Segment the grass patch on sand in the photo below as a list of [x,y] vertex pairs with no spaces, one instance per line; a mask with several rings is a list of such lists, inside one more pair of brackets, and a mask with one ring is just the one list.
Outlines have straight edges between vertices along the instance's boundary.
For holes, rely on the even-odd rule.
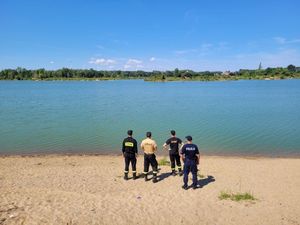
[[239,202],[240,201],[253,201],[257,199],[253,196],[253,195],[248,192],[242,193],[234,193],[226,192],[222,191],[219,196],[219,199],[222,200],[226,200],[230,199],[230,200]]
[[204,176],[206,175],[200,174],[197,175],[199,179],[200,177],[201,179],[206,177]]
[[160,167],[161,166],[169,166],[170,165],[170,161],[169,161],[165,158],[161,158],[163,159],[160,159],[158,163]]

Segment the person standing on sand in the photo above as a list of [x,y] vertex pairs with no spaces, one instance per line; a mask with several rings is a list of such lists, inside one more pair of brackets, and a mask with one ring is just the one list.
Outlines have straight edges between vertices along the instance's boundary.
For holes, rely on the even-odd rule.
[[175,176],[176,175],[175,166],[175,161],[178,168],[179,174],[181,177],[182,175],[181,163],[180,158],[179,151],[180,147],[182,144],[182,140],[176,137],[176,132],[173,130],[170,131],[171,135],[171,138],[170,138],[165,142],[163,146],[165,150],[169,145],[169,154],[171,165],[171,171],[172,169],[171,175]]
[[143,174],[144,174],[145,181],[148,181],[147,177],[149,168],[149,165],[150,163],[153,171],[153,183],[156,183],[157,181],[157,177],[158,165],[155,154],[154,154],[157,149],[157,145],[155,141],[151,138],[152,136],[151,132],[147,132],[146,135],[147,138],[142,141],[141,143],[141,147],[144,152],[144,170]]
[[190,136],[186,136],[187,142],[182,148],[180,153],[182,158],[184,162],[184,175],[183,179],[184,185],[181,187],[186,190],[188,189],[188,176],[191,171],[192,173],[193,181],[192,185],[193,189],[196,189],[197,187],[197,164],[199,164],[200,156],[199,151],[197,145],[193,144],[192,141],[192,137]]
[[125,160],[125,164],[124,177],[125,180],[128,180],[129,166],[130,162],[132,166],[133,180],[137,179],[136,172],[136,165],[137,159],[136,159],[138,152],[137,145],[137,141],[132,137],[133,131],[131,130],[129,130],[127,131],[128,137],[123,140],[122,149],[123,156]]

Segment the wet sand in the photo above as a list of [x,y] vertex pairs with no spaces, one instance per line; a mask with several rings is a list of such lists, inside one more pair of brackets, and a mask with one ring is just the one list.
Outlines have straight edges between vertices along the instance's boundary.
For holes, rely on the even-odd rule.
[[[134,224],[149,225],[160,224],[164,225],[171,224],[266,224],[274,225],[285,224],[300,224],[300,158],[254,158],[236,157],[202,156],[199,174],[204,175],[199,181],[200,188],[194,190],[190,189],[186,191],[182,189],[182,177],[169,175],[170,166],[160,166],[159,182],[155,184],[150,181],[146,182],[142,179],[124,181],[123,176],[123,158],[119,156],[86,156],[47,155],[31,157],[11,156],[0,158],[0,224],[70,224],[74,225],[93,224]],[[220,200],[218,197],[222,191],[237,192],[249,192],[258,200],[237,202],[230,200]],[[143,158],[141,155],[138,159],[138,173],[142,173]]]

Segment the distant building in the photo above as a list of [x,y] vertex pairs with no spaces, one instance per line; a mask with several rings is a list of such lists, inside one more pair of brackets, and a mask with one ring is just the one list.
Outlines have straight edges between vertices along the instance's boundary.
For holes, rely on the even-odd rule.
[[226,76],[228,76],[232,73],[229,71],[225,71],[221,73],[223,74],[221,75]]

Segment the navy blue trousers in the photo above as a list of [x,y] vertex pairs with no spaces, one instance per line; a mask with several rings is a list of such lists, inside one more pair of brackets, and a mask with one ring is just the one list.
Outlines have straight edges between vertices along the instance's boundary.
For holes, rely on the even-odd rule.
[[197,167],[196,160],[193,160],[185,159],[184,164],[184,175],[183,179],[184,185],[188,186],[188,177],[190,172],[192,173],[193,181],[193,186],[196,186],[197,184]]

